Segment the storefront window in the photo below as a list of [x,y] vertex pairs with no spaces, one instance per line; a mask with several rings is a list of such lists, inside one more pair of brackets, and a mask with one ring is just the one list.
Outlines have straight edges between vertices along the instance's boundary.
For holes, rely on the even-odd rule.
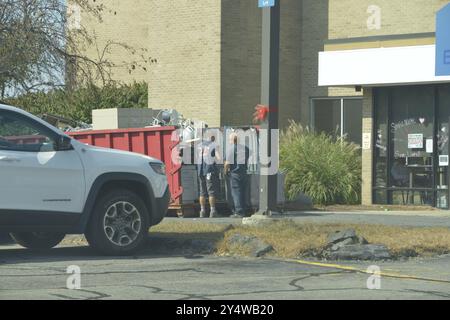
[[314,129],[318,132],[324,132],[331,135],[336,136],[341,136],[341,99],[313,99],[314,117]]
[[344,99],[343,101],[344,111],[343,109],[344,119],[344,132],[347,136],[349,141],[351,141],[359,145],[362,145],[362,100],[358,99]]
[[410,205],[431,205],[443,208],[448,208],[449,198],[448,175],[448,150],[450,107],[450,85],[440,86],[416,86],[385,88],[378,88],[374,90],[375,114],[374,184],[374,197],[376,203]]
[[350,141],[355,143],[361,146],[362,140],[362,98],[325,98],[323,99],[312,99],[313,115],[313,125],[316,132],[323,132],[338,137],[345,137]]

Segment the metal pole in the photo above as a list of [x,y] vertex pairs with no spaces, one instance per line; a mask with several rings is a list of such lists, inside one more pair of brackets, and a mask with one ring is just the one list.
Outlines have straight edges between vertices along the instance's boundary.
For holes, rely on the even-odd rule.
[[[260,143],[267,143],[269,152],[269,156],[279,156],[270,154],[271,146],[270,131],[278,129],[279,95],[279,59],[280,37],[280,0],[276,0],[275,6],[262,8],[262,64],[261,87],[261,104],[270,108],[267,118],[261,125],[261,129],[265,129],[269,134],[263,134],[260,139]],[[272,175],[260,175],[260,186],[259,209],[256,215],[262,215],[269,216],[276,211],[277,205],[277,174]]]

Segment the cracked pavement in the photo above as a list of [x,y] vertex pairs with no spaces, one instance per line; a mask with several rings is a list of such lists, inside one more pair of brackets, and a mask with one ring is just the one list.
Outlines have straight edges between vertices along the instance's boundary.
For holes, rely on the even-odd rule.
[[[381,278],[381,290],[368,290],[366,285],[369,275],[335,268],[326,268],[277,260],[203,256],[164,256],[151,254],[151,248],[142,252],[137,256],[112,258],[97,256],[87,247],[60,247],[46,253],[33,253],[14,245],[0,247],[0,299],[40,299],[73,300],[84,299],[89,300],[112,299],[189,299],[202,300],[255,299],[259,300],[278,299],[450,299],[450,256],[424,260],[378,263],[382,271],[400,273],[431,278],[441,280],[436,282],[389,278]],[[81,290],[70,290],[66,288],[67,274],[67,266],[76,265],[81,268]],[[372,263],[340,263],[366,270]]]

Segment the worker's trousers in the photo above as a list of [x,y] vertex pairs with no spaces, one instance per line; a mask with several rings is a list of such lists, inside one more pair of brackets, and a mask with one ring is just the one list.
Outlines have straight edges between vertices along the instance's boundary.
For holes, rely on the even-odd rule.
[[231,173],[230,178],[231,186],[231,190],[234,206],[234,213],[236,214],[245,215],[247,210],[246,191],[248,180],[248,175],[246,174]]

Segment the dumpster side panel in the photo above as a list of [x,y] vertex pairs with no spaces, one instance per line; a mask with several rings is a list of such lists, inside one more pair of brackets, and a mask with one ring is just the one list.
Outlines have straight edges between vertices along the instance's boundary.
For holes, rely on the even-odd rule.
[[182,197],[183,189],[181,183],[181,172],[182,164],[176,161],[172,161],[173,154],[177,153],[177,147],[180,141],[178,136],[175,131],[165,131],[164,135],[160,141],[162,141],[161,152],[163,156],[163,160],[167,167],[167,174],[169,183],[172,187],[171,190],[173,202],[174,205],[182,205]]
[[77,132],[70,132],[67,134],[80,142],[100,147],[110,148],[143,154],[161,160],[166,166],[167,176],[169,187],[172,197],[172,205],[180,205],[182,192],[181,181],[181,165],[172,162],[172,150],[179,144],[179,140],[175,134],[173,139],[172,134],[176,129],[176,127],[156,127],[154,128],[130,129],[123,129]]

